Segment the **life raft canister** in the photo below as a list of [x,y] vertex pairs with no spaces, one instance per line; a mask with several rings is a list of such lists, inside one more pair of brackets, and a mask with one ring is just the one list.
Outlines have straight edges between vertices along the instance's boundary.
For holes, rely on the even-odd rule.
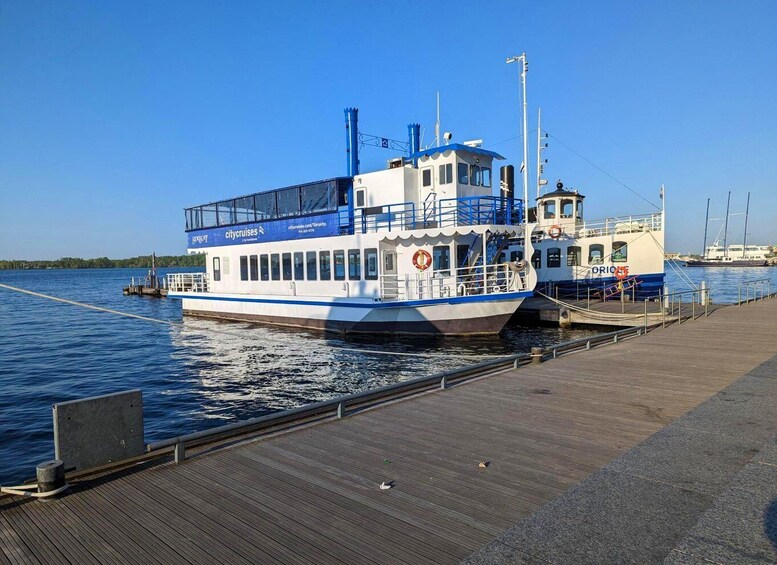
[[562,232],[562,231],[561,227],[557,225],[554,225],[550,227],[548,231],[548,235],[553,239],[557,239],[561,236]]
[[622,280],[628,277],[628,267],[624,266],[618,266],[615,270],[615,275],[618,280]]
[[421,249],[416,251],[412,259],[413,264],[419,271],[424,271],[430,267],[432,262],[432,258],[430,254],[425,250]]

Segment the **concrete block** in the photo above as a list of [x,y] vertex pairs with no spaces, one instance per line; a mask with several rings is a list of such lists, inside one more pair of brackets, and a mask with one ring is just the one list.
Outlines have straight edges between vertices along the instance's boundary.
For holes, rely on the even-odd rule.
[[107,395],[54,404],[53,409],[55,452],[56,458],[64,461],[66,469],[84,470],[144,454],[143,415],[142,394],[139,389]]

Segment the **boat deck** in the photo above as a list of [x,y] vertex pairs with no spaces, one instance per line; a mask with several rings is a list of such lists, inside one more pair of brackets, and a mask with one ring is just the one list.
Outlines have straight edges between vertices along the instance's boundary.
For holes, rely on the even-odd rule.
[[[301,429],[198,454],[182,464],[147,464],[76,483],[66,497],[47,502],[0,497],[0,563],[74,562],[159,563],[453,563],[464,558],[712,396],[777,354],[777,299],[722,309],[705,318],[652,331],[644,336],[416,396]],[[761,433],[777,434],[777,421],[771,413]],[[483,562],[498,561],[492,545]],[[651,528],[635,533],[650,543]],[[700,503],[691,509],[700,516],[707,508]],[[393,481],[393,489],[380,490],[382,481]],[[678,530],[669,542],[686,534]],[[518,552],[504,559],[518,561]],[[550,559],[536,552],[536,560]]]

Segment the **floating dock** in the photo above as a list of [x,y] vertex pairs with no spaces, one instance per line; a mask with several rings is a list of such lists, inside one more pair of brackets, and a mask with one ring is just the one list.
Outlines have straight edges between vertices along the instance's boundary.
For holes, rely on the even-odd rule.
[[47,502],[0,497],[0,563],[65,562],[90,563],[458,563],[662,563],[705,563],[774,562],[777,485],[774,469],[777,464],[777,299],[722,308],[696,320],[607,340],[593,340],[584,348],[546,350],[543,363],[470,372],[469,380],[449,381],[446,389],[426,390],[349,412],[338,406],[342,418],[327,415],[221,445],[189,447],[181,464],[159,459],[70,481],[72,488],[65,497]]

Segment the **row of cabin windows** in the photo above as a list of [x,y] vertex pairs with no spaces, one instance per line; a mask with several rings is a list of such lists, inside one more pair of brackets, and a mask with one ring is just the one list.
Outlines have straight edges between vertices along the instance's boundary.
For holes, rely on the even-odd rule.
[[[362,280],[362,273],[365,280],[378,280],[378,252],[375,247],[363,250],[364,259],[362,272],[362,250],[356,249],[314,252],[314,251],[240,256],[240,281],[265,281],[292,280],[296,281],[337,280]],[[220,258],[213,257],[213,281],[221,281]]]
[[[603,263],[604,259],[604,246],[601,244],[591,244],[588,248],[588,265],[598,265]],[[613,252],[611,256],[611,262],[626,262],[628,259],[628,247],[626,242],[619,242],[617,241],[613,243]],[[555,247],[546,249],[546,267],[553,268],[561,267],[561,256],[562,252],[561,248]],[[567,266],[581,266],[582,250],[581,246],[569,246],[567,249],[567,257],[566,262]],[[533,267],[537,269],[542,268],[542,254],[540,250],[535,250],[533,254],[531,262]]]
[[[574,200],[570,199],[561,199],[560,206],[560,219],[566,219],[573,218],[574,212]],[[543,203],[543,219],[556,219],[556,200],[548,200]],[[577,209],[577,218],[582,219],[583,215],[583,205],[582,200],[578,202]]]
[[[459,184],[476,186],[491,187],[491,169],[487,167],[482,167],[478,165],[469,165],[466,163],[458,163],[457,170]],[[438,176],[440,185],[449,184],[454,182],[452,163],[448,163],[439,165],[439,174]],[[422,187],[430,187],[432,184],[432,168],[422,169]]]

